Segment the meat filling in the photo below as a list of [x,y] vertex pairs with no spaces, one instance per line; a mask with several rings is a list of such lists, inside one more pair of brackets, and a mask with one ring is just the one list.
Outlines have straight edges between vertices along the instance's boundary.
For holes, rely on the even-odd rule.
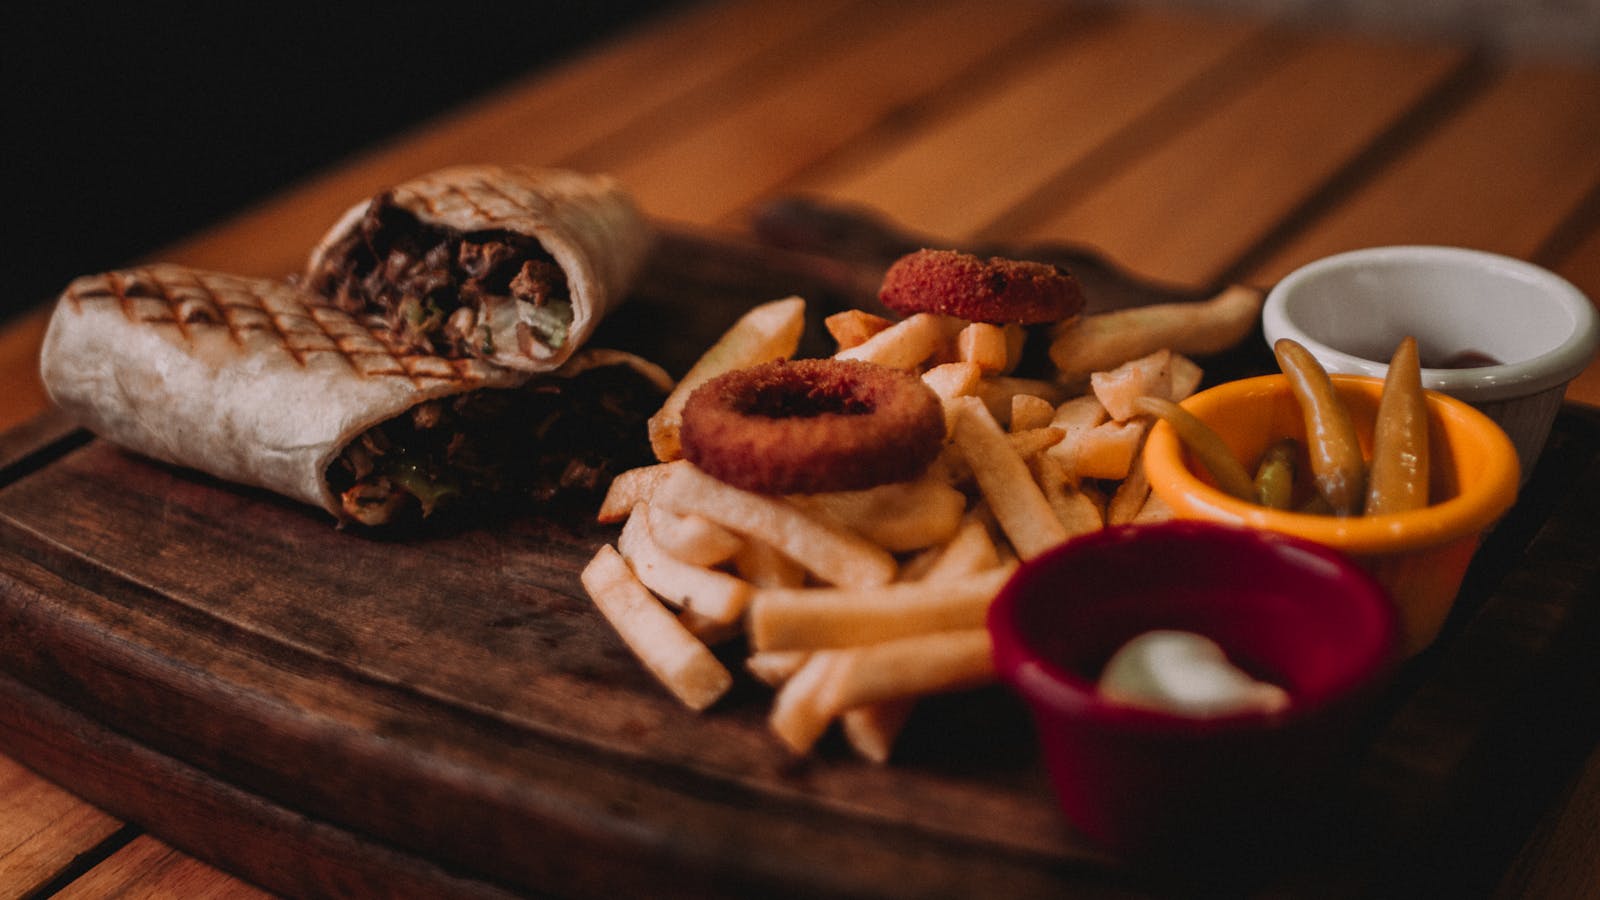
[[589,497],[606,487],[614,473],[649,462],[649,449],[643,438],[645,418],[660,402],[659,390],[625,365],[593,369],[571,379],[542,381],[519,389],[483,390],[426,402],[365,432],[347,446],[326,473],[330,486],[348,517],[367,526],[419,520],[449,510],[476,510],[513,504],[520,498],[546,505],[567,498]]
[[320,267],[309,275],[308,286],[345,311],[390,330],[403,344],[418,351],[453,356],[492,356],[506,340],[514,340],[523,354],[546,357],[564,345],[574,315],[565,274],[535,239],[506,231],[460,232],[426,225],[384,195],[373,202],[355,228],[325,254]]

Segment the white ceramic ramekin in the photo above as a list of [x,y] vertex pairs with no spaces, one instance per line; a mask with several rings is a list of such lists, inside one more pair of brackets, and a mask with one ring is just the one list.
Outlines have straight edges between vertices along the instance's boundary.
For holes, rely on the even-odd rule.
[[[1356,250],[1318,260],[1292,272],[1270,291],[1263,308],[1263,329],[1268,344],[1287,336],[1305,345],[1329,372],[1386,376],[1390,356],[1401,338],[1409,334],[1417,338],[1423,361],[1423,387],[1454,396],[1483,411],[1506,431],[1518,451],[1524,479],[1531,473],[1562,401],[1566,385],[1592,361],[1600,338],[1600,319],[1593,304],[1575,286],[1548,270],[1514,258],[1469,249],[1437,246],[1394,246]],[[1486,354],[1498,363],[1464,368],[1437,367],[1439,363],[1467,353]]]

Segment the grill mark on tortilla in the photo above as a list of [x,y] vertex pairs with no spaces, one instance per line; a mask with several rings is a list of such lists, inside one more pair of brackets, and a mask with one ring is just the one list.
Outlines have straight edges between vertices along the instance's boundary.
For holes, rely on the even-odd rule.
[[[485,384],[496,366],[474,357],[454,359],[406,350],[382,329],[376,329],[315,297],[288,293],[295,289],[285,284],[190,270],[178,266],[158,264],[76,280],[65,293],[75,312],[81,313],[86,301],[114,302],[126,320],[144,325],[174,325],[185,342],[192,345],[192,324],[225,328],[232,343],[244,349],[246,331],[261,331],[277,337],[276,346],[305,369],[313,353],[335,353],[361,378],[403,378],[419,391],[449,383],[475,387]],[[179,314],[178,288],[194,288],[211,307],[205,323],[187,322]],[[283,288],[288,303],[266,301],[262,288]],[[160,313],[142,314],[138,301],[154,301],[165,306]],[[224,303],[220,291],[235,299]]]

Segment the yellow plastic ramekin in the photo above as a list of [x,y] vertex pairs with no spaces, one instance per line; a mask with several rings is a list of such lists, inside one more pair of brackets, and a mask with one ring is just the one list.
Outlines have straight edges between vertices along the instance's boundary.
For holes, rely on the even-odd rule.
[[[1210,520],[1299,536],[1343,552],[1363,566],[1386,588],[1397,607],[1404,655],[1414,655],[1434,641],[1451,608],[1484,532],[1514,504],[1519,484],[1518,456],[1508,436],[1492,420],[1465,403],[1432,391],[1426,393],[1430,419],[1431,505],[1418,510],[1376,516],[1340,517],[1273,510],[1231,497],[1214,486],[1202,466],[1185,450],[1173,429],[1162,421],[1151,430],[1144,453],[1144,466],[1153,491],[1182,518]],[[1247,468],[1252,468],[1272,442],[1285,437],[1306,440],[1301,410],[1284,375],[1270,375],[1225,383],[1187,398],[1182,405],[1213,428]],[[1333,375],[1334,387],[1348,408],[1368,457],[1383,382],[1371,376]]]

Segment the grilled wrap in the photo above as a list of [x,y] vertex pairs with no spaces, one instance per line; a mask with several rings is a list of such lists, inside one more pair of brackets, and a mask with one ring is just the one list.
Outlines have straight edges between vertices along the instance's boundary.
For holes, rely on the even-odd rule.
[[388,328],[406,347],[449,357],[479,357],[519,370],[548,371],[559,367],[588,338],[598,321],[621,299],[652,244],[652,233],[629,196],[613,179],[558,170],[494,166],[458,166],[420,176],[354,205],[327,233],[308,259],[303,283],[342,309]]
[[[539,377],[473,357],[452,359],[416,350],[323,299],[290,284],[162,264],[78,278],[59,299],[44,339],[40,370],[51,399],[89,429],[112,442],[167,463],[198,469],[224,480],[261,487],[325,509],[339,520],[376,525],[432,512],[439,505],[470,505],[508,494],[546,497],[566,486],[599,486],[611,465],[631,466],[626,447],[642,445],[642,420],[668,379],[660,370],[632,355],[586,350],[558,371]],[[638,402],[601,394],[638,392]]]

